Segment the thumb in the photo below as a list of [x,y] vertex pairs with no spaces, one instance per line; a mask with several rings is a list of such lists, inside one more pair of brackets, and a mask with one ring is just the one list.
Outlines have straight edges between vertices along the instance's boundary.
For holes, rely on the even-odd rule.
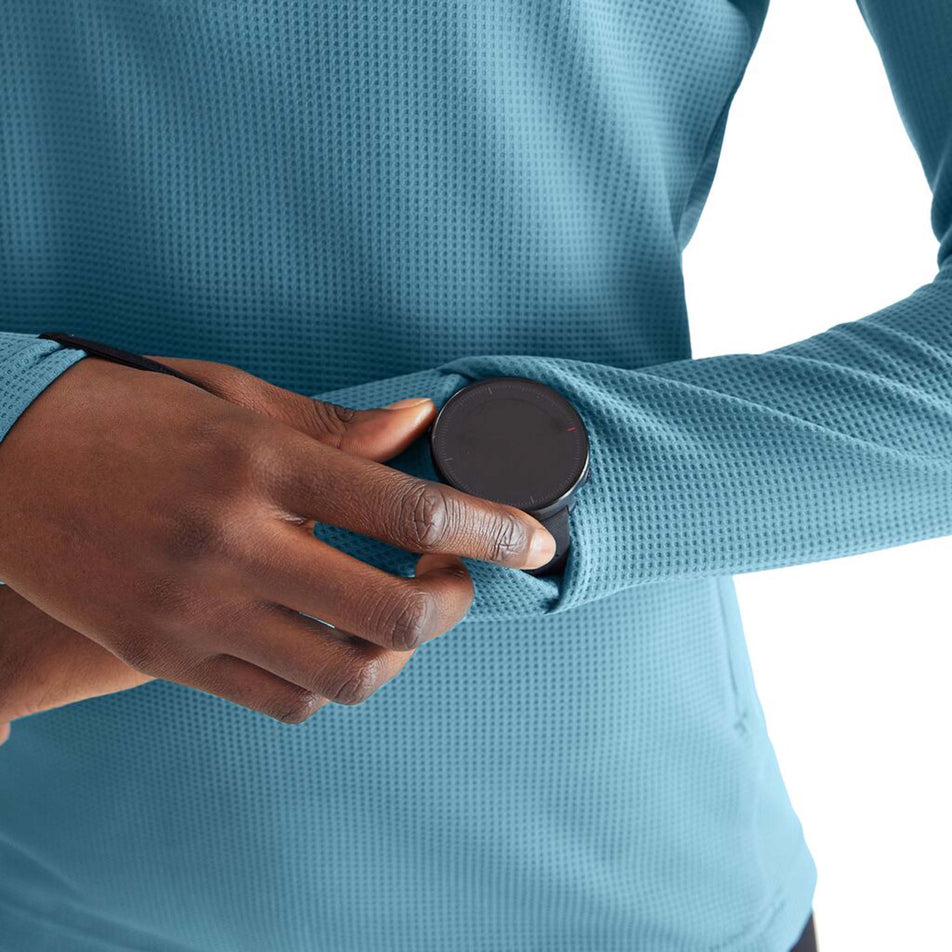
[[324,442],[350,454],[378,461],[386,461],[397,455],[423,434],[436,415],[436,408],[432,400],[425,398],[407,398],[380,408],[356,410],[325,402],[300,398],[306,405],[299,405],[292,414],[310,421],[307,425],[295,427]]
[[159,357],[153,359],[185,374],[219,397],[288,425],[319,441],[353,455],[383,462],[399,454],[425,431],[436,415],[436,405],[428,398],[408,398],[380,408],[357,410],[310,398],[284,389],[230,365],[204,361]]

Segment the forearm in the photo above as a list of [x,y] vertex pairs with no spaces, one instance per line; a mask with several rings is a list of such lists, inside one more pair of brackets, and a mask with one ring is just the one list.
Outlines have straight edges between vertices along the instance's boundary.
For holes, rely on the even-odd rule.
[[100,645],[61,624],[36,608],[8,587],[0,588],[0,725],[24,716],[105,694],[132,688],[148,681],[150,677],[131,668]]
[[[40,339],[34,334],[0,332],[0,442],[34,399],[61,374],[84,356],[81,351],[61,348],[55,343]],[[5,583],[0,579],[0,591]],[[0,524],[0,533],[5,530]]]
[[[687,576],[731,574],[841,556],[952,533],[952,272],[947,268],[930,284],[890,308],[764,355],[728,355],[630,370],[565,359],[510,355],[464,357],[433,369],[322,394],[320,399],[357,408],[378,406],[409,395],[430,395],[439,405],[463,384],[486,376],[516,374],[540,380],[563,392],[579,409],[591,434],[592,474],[573,511],[573,552],[564,576],[543,579],[473,560],[476,595],[469,618],[506,618],[565,610],[637,584]],[[410,576],[416,557],[370,538],[321,524],[316,531],[325,540],[381,568]],[[425,441],[417,441],[391,464],[412,474],[435,480]],[[65,351],[66,361],[82,353]]]
[[[931,284],[890,308],[792,345],[761,355],[730,355],[629,370],[564,359],[518,356],[483,356],[458,359],[437,369],[324,394],[322,398],[360,407],[411,392],[426,392],[439,404],[463,383],[489,376],[512,374],[532,377],[557,388],[578,406],[591,436],[591,480],[580,493],[572,519],[572,554],[564,577],[541,579],[487,565],[472,565],[477,591],[470,617],[507,617],[565,610],[636,584],[689,576],[731,574],[837,557],[952,533],[952,273],[943,273]],[[320,525],[317,533],[337,545],[391,571],[407,571],[413,558],[368,539]],[[435,478],[424,443],[409,450],[393,463],[420,477]]]
[[[323,395],[336,402],[364,406],[406,393],[427,393],[439,404],[464,382],[498,374],[522,374],[556,387],[576,404],[591,434],[591,479],[580,493],[572,521],[572,553],[563,578],[542,579],[485,565],[472,566],[477,592],[470,617],[507,617],[565,610],[635,584],[678,577],[736,573],[842,556],[952,533],[952,124],[947,108],[952,99],[952,13],[947,1],[860,0],[859,4],[881,52],[899,108],[933,192],[932,224],[939,244],[940,273],[932,283],[880,312],[768,353],[686,360],[632,370],[567,360],[520,356],[466,357],[430,371]],[[321,525],[318,530],[356,554],[394,570],[408,571],[407,556]],[[424,447],[415,447],[396,463],[430,479],[434,477]]]

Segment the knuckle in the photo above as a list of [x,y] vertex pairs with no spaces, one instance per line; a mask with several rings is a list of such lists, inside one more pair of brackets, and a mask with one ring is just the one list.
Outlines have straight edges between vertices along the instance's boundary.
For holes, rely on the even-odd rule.
[[499,514],[494,520],[491,526],[491,549],[490,556],[495,561],[509,561],[519,556],[527,549],[529,540],[529,533],[527,528],[521,520],[510,514]]
[[155,677],[165,672],[167,668],[165,654],[155,642],[139,639],[125,639],[118,647],[113,649],[123,662],[138,672],[147,675]]
[[323,401],[308,401],[307,411],[301,410],[310,414],[313,429],[330,437],[329,443],[338,448],[351,422],[357,413],[354,409]]
[[[242,407],[231,405],[208,420],[195,423],[188,446],[183,451],[189,493],[202,492],[204,496],[217,502],[225,502],[241,497],[255,486],[262,460],[267,464],[270,460],[270,429],[274,425],[266,416],[249,412]],[[176,485],[170,494],[174,503],[181,488]]]
[[300,723],[312,716],[322,705],[320,697],[311,692],[302,690],[284,694],[272,699],[265,713],[274,719],[289,724],[295,724]]
[[354,705],[364,702],[374,693],[378,686],[378,671],[379,665],[376,661],[364,659],[352,665],[334,693],[333,700],[337,703],[347,705]]
[[227,546],[228,533],[221,518],[209,507],[192,506],[184,509],[180,509],[169,530],[167,537],[168,554],[177,562],[191,562],[223,551]]
[[225,365],[217,365],[214,374],[214,380],[210,389],[229,402],[257,413],[267,413],[269,406],[269,398],[274,388],[264,380],[233,366]]
[[163,575],[147,578],[135,586],[135,593],[138,603],[146,615],[166,619],[176,617],[189,616],[193,607],[193,597],[180,576]]
[[397,650],[406,651],[415,649],[426,639],[432,606],[432,597],[423,591],[410,591],[395,603],[391,613],[387,639],[389,646]]
[[437,483],[424,482],[413,487],[405,496],[405,523],[408,527],[409,541],[413,548],[421,552],[433,551],[443,545],[449,536],[451,527],[451,506],[446,493]]
[[239,471],[246,465],[249,451],[249,415],[245,410],[233,406],[207,419],[196,422],[193,435],[194,442],[202,454],[204,466],[214,468],[216,479],[220,473],[228,474]]

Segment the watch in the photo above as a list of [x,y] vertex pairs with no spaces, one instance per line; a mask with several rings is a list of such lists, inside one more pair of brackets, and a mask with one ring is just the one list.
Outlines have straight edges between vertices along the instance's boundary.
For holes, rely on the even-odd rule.
[[430,429],[430,449],[433,466],[440,480],[464,492],[521,509],[539,520],[554,537],[558,546],[552,560],[543,567],[526,571],[535,576],[559,573],[565,567],[570,545],[569,516],[577,492],[589,477],[589,443],[584,423],[573,405],[555,389],[531,379],[514,376],[485,378],[458,390],[444,403]]

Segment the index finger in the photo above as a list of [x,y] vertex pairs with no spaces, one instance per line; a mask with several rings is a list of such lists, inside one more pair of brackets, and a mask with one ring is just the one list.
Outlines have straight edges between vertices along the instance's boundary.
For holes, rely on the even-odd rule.
[[338,526],[416,553],[450,553],[516,568],[538,568],[549,562],[555,554],[556,541],[540,522],[516,507],[476,497],[434,480],[419,479],[375,461],[350,455],[285,427],[285,437],[269,467],[268,488],[276,502],[296,516]]

